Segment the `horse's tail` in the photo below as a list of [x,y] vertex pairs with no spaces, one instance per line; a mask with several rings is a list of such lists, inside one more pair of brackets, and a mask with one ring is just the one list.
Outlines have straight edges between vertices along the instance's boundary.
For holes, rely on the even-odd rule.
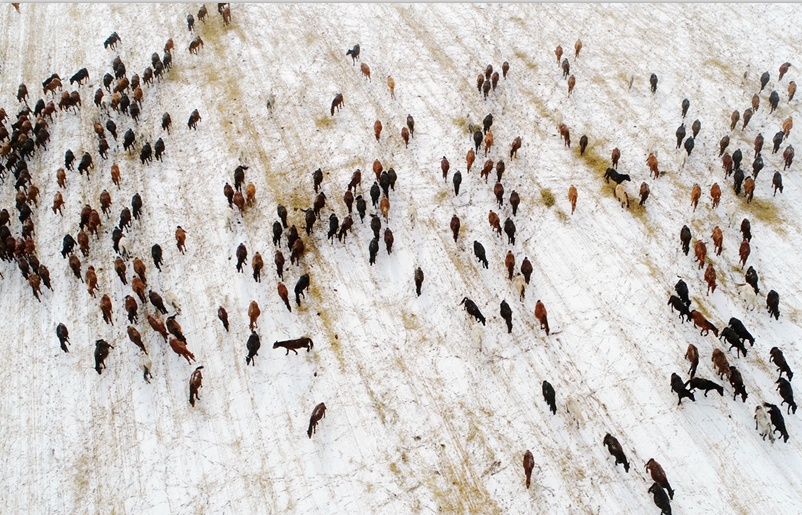
[[189,402],[193,408],[195,405],[195,403],[194,392],[192,388],[190,388],[189,401]]
[[308,437],[311,439],[312,432],[313,430],[314,424],[312,419],[310,419],[310,422],[307,433]]

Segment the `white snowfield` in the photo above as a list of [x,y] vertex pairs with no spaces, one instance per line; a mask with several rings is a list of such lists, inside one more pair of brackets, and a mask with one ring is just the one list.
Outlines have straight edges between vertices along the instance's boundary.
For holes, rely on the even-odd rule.
[[[4,513],[229,513],[428,513],[657,514],[644,464],[652,457],[661,464],[674,491],[673,513],[720,514],[797,513],[802,499],[802,414],[784,414],[790,441],[764,442],[755,428],[755,405],[780,402],[770,348],[780,347],[793,371],[801,371],[800,333],[802,198],[798,159],[783,174],[784,192],[772,197],[771,174],[783,168],[782,151],[800,135],[796,127],[775,155],[770,141],[788,116],[801,123],[800,95],[788,102],[788,81],[800,81],[798,5],[233,4],[228,27],[212,3],[205,23],[196,19],[200,4],[21,4],[20,11],[0,5],[0,106],[16,121],[18,84],[27,84],[31,108],[42,97],[41,82],[54,73],[82,97],[82,108],[54,115],[50,144],[29,160],[30,175],[41,191],[33,216],[38,257],[50,270],[53,286],[38,303],[15,263],[0,262],[2,330],[0,381],[0,510]],[[189,366],[146,322],[156,308],[140,301],[138,328],[153,364],[150,385],[142,378],[140,350],[128,340],[123,298],[132,294],[133,258],[127,260],[128,287],[115,274],[111,231],[137,191],[144,201],[143,214],[126,234],[133,254],[147,264],[147,289],[178,299],[181,326],[197,362]],[[171,36],[173,68],[145,89],[139,121],[92,100],[116,55],[139,76]],[[93,299],[61,255],[62,237],[77,234],[80,211],[86,203],[97,209],[104,188],[114,201],[87,258],[79,253],[83,274],[94,265],[99,287]],[[679,318],[666,303],[679,277],[687,281],[693,305],[721,330],[737,316],[757,339],[745,358]],[[375,266],[368,265],[373,160],[398,172],[388,220],[396,241],[389,256],[381,237]],[[308,249],[298,265],[290,265],[285,231],[281,241],[292,314],[278,297],[271,230],[281,202]],[[754,137],[766,137],[753,202],[736,197],[718,158],[719,139],[730,135],[729,153],[742,149],[744,172],[751,175]],[[476,125],[493,113],[491,160],[505,162],[503,207],[493,197],[494,169],[487,184],[478,175],[486,158],[482,147],[469,174],[464,156],[474,145],[467,125]],[[326,240],[329,215],[347,215],[342,198],[354,170],[361,169],[368,214],[342,242]],[[740,220],[752,221],[751,264],[760,276],[759,308],[750,311],[738,293]],[[697,375],[724,385],[724,396],[698,391],[679,406],[668,381],[674,371],[687,381],[689,364],[683,357],[690,342],[700,349]],[[242,215],[229,208],[222,189],[240,163],[256,189],[256,203]],[[710,295],[693,255],[680,251],[679,231],[685,223],[706,246],[719,283]],[[741,373],[749,396],[744,404],[715,373],[710,354],[717,347]],[[624,211],[602,177],[616,146],[631,206]],[[503,264],[507,251],[535,266],[522,303]],[[327,201],[311,236],[306,236],[303,212],[315,199],[311,172],[320,167]],[[87,150],[96,162],[89,178],[73,170],[60,191],[55,176],[69,147],[79,160]],[[691,156],[675,148],[683,98],[690,99],[686,129],[698,118],[702,124]],[[261,307],[257,330],[262,344],[254,366],[246,366],[249,302]],[[771,76],[749,125],[730,130],[730,113],[748,108],[765,70]],[[488,63],[497,71],[506,60],[511,69],[485,101],[475,86]],[[111,118],[118,126],[107,160],[100,158],[92,124]],[[11,172],[6,172],[0,202],[9,211],[12,236],[21,234]],[[619,440],[632,467],[627,474],[601,443],[608,431]],[[490,209],[518,228],[514,246],[487,224]],[[167,148],[163,160],[141,165],[138,151],[162,136]],[[312,337],[312,352],[272,350],[274,340]],[[577,83],[571,97],[554,54],[560,44]],[[95,339],[113,344],[101,376],[93,370]],[[203,383],[194,409],[188,404],[189,375],[203,364]],[[543,379],[554,385],[558,414],[551,415],[540,392]],[[322,401],[328,408],[311,439],[306,434],[312,409]],[[293,287],[304,272],[312,281],[300,308],[294,302]],[[780,319],[768,318],[765,295],[772,289],[780,294]],[[541,330],[533,312],[539,298],[548,310],[551,335]],[[522,459],[528,448],[535,458],[532,487],[526,490]],[[468,296],[488,320],[482,327],[458,303]],[[103,322],[98,302],[105,293],[113,300],[113,326]],[[258,250],[265,261],[260,284],[251,277],[250,259]],[[249,249],[244,274],[236,273],[234,252],[241,242]],[[60,350],[55,328],[62,321],[70,331],[69,354]],[[715,256],[710,233],[717,224],[724,232],[724,251]],[[416,124],[407,149],[399,135],[409,113]],[[474,239],[485,247],[490,269],[483,269],[473,254]],[[179,253],[173,235],[178,224],[187,231],[186,254]],[[136,132],[135,151],[124,152],[121,137],[129,127]],[[512,334],[498,313],[502,299],[512,307]],[[156,270],[149,252],[155,242],[163,248],[162,272]],[[649,178],[648,152],[657,153],[661,177]],[[418,265],[426,273],[421,295],[416,297],[413,274]],[[715,181],[722,187],[721,204],[713,210],[709,189]],[[455,244],[448,224],[455,213],[463,226]],[[63,218],[50,208],[57,190],[64,196]],[[81,87],[68,81],[83,66],[90,75]],[[516,217],[507,202],[513,189],[522,197]],[[640,207],[637,191],[645,180],[652,196]],[[219,305],[229,312],[230,332],[216,319]],[[115,51],[102,45],[114,30],[122,38]],[[562,145],[558,124],[570,127],[571,148]],[[703,191],[695,212],[689,195],[696,182]],[[205,43],[196,56],[187,50],[196,33]],[[583,420],[578,426],[565,406],[570,397]],[[331,117],[331,100],[340,91],[345,105]],[[567,194],[572,183],[579,192],[573,216]],[[194,108],[202,115],[195,131],[186,126]],[[113,162],[122,170],[119,189],[110,179]],[[160,127],[164,111],[173,117],[170,135]],[[509,145],[519,135],[524,144],[512,160]],[[464,180],[456,197],[451,180],[456,169]],[[443,155],[451,162],[447,182],[440,175]],[[377,143],[372,128],[377,118],[385,127]],[[776,89],[781,100],[770,114],[769,96]],[[577,146],[583,133],[590,141],[583,157]],[[785,61],[793,64],[780,82],[777,70]],[[652,72],[660,78],[654,96],[648,85]],[[359,42],[359,62],[344,55]],[[360,73],[360,62],[370,65],[371,81]],[[186,14],[195,16],[195,33],[187,29]],[[395,80],[395,100],[391,99],[386,76]]]

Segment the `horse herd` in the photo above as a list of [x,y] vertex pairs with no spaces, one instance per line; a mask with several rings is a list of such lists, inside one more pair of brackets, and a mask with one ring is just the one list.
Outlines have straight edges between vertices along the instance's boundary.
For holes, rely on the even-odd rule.
[[[27,164],[35,165],[38,148],[47,151],[49,123],[84,109],[79,89],[91,78],[85,67],[70,77],[70,85],[77,83],[78,90],[62,93],[58,106],[41,98],[33,111],[28,107],[29,88],[21,83],[16,98],[23,106],[9,135],[3,123],[8,114],[0,108],[0,141],[7,139],[0,151],[6,160],[0,171],[12,170],[16,181],[16,203],[22,228],[21,238],[11,236],[9,211],[0,211],[0,258],[15,262],[41,303],[40,283],[51,289],[49,269],[37,259],[31,205],[38,209],[38,189],[34,184]],[[132,258],[131,295],[125,295],[123,305],[128,321],[127,336],[141,352],[139,364],[145,381],[150,383],[152,363],[139,330],[138,298],[144,309],[149,301],[156,311],[144,317],[176,354],[192,366],[195,357],[176,317],[181,316],[180,301],[170,292],[147,291],[147,267],[142,259],[131,255],[127,236],[142,214],[145,199],[137,192],[131,199],[131,209],[123,207],[111,238],[115,253],[114,270],[123,285],[128,286],[127,261]],[[117,124],[138,121],[147,87],[155,94],[173,65],[173,38],[167,40],[162,58],[155,52],[142,77],[131,75],[118,55],[103,79],[104,89],[113,96],[106,104],[102,87],[94,93],[95,118],[107,118],[92,125],[98,140],[98,155],[104,160],[123,156],[106,141],[106,131],[117,141]],[[736,358],[747,354],[746,341],[755,346],[755,339],[738,318],[733,317],[720,333],[701,306],[692,310],[687,283],[680,279],[668,303],[681,319],[701,329],[702,336],[710,332],[736,350]],[[61,254],[76,278],[85,283],[92,298],[99,288],[94,265],[84,266],[74,251],[76,243],[84,259],[92,259],[90,234],[100,241],[104,223],[100,213],[88,203],[81,210],[77,236],[64,235]],[[285,258],[281,250],[282,236],[286,236],[291,265],[303,266],[306,245],[296,225],[287,222],[287,208],[278,203],[272,228],[278,297],[291,313],[288,287],[283,283]],[[466,168],[469,173],[483,143],[486,160],[479,175],[487,181],[494,168],[497,180],[492,189],[497,209],[504,209],[505,188],[502,183],[506,167],[503,159],[492,160],[494,115],[488,112],[480,127],[468,129],[473,142],[466,155]],[[373,207],[383,215],[371,214],[372,239],[368,245],[371,267],[377,262],[382,219],[389,224],[390,200],[398,175],[392,167],[386,169],[378,159],[373,164],[375,180],[369,191]],[[504,260],[506,276],[523,302],[534,266],[526,256],[517,274],[514,251],[520,195],[514,190],[507,196],[511,212],[502,225],[510,247]],[[725,155],[730,136],[722,138],[719,147],[726,179],[732,174],[736,196],[743,185],[747,202],[751,202],[758,173],[765,166],[761,154],[763,136],[757,134],[752,176],[744,177],[741,150]],[[327,239],[341,242],[353,226],[353,204],[363,222],[368,205],[362,194],[362,173],[356,169],[342,197],[348,213],[341,221],[334,211],[329,216]],[[691,364],[687,382],[678,373],[671,374],[670,385],[681,405],[683,398],[695,402],[694,390],[715,391],[724,396],[724,386],[697,376],[699,349],[690,343],[684,356]],[[245,179],[248,166],[241,163],[233,172],[233,187],[226,181],[223,191],[230,209],[243,213],[256,203],[256,187]],[[756,429],[773,443],[775,431],[787,442],[789,438],[780,408],[766,401],[755,408]],[[131,154],[138,146],[143,167],[167,154],[164,138],[158,138],[153,147],[130,127],[123,135],[123,152]],[[652,458],[645,465],[655,483],[648,490],[663,513],[669,513],[674,494],[661,465]],[[310,238],[327,203],[321,168],[311,173],[315,195],[310,208],[303,209],[305,237]],[[608,185],[612,178],[614,196],[624,209],[631,207],[624,183],[633,179],[618,170],[621,151],[615,147],[603,178]],[[791,384],[793,374],[779,347],[772,347],[769,359],[781,370],[777,388],[790,413],[796,411]],[[728,363],[724,352],[714,348],[711,359],[720,379],[725,377],[744,403],[748,395],[740,370]],[[246,365],[254,365],[262,343],[256,330],[261,308],[252,300],[248,310],[250,336],[247,341]],[[699,270],[709,263],[704,274],[709,294],[716,291],[716,272],[700,237],[693,247]],[[476,86],[484,100],[499,87],[501,77],[490,64],[477,77]],[[676,132],[676,149],[683,147],[689,159],[702,125],[696,119],[686,140],[684,122]],[[311,352],[315,344],[309,336],[274,342],[273,349]],[[750,255],[751,225],[746,217],[741,224],[742,240],[739,250],[739,264],[743,269]],[[628,473],[629,463],[620,442],[608,432],[602,442]],[[97,338],[94,351],[95,369],[101,375],[113,344]],[[570,63],[558,45],[555,55],[571,96],[577,79],[570,72]],[[203,382],[202,366],[196,367],[189,378],[189,402],[194,408]],[[69,148],[55,178],[60,189],[68,188],[67,171],[72,171],[75,156]],[[465,295],[460,303],[469,315],[484,326],[489,322],[475,302]],[[547,337],[551,334],[546,306],[538,298],[533,314]],[[544,379],[541,394],[553,415],[558,411],[554,386]],[[115,324],[111,296],[102,294],[99,303],[103,321]],[[310,285],[310,273],[299,274],[294,290],[297,307]],[[414,139],[415,120],[409,113],[400,133],[406,149]],[[43,96],[55,95],[64,86],[56,73],[43,82]],[[314,407],[307,432],[310,439],[327,408],[323,402]],[[750,266],[744,279],[755,302],[759,292],[757,272]],[[98,200],[103,214],[110,219],[114,203],[110,192],[104,189]],[[779,294],[772,289],[766,296],[769,315],[779,319]],[[237,274],[247,266],[248,249],[243,241],[235,251]],[[774,138],[774,154],[791,132],[792,121],[790,116]],[[264,263],[261,253],[255,252],[251,260],[254,281],[261,282]],[[511,306],[502,298],[499,313],[509,333],[513,330]],[[69,352],[69,330],[60,322],[55,330],[61,350]],[[472,251],[484,269],[490,267],[484,245],[475,239]],[[77,167],[80,177],[94,169],[92,155],[84,151]],[[523,458],[526,488],[530,488],[534,457],[528,449]],[[576,398],[568,397],[564,403],[576,422],[584,421]],[[661,174],[655,152],[650,152],[646,161],[650,176],[657,180]],[[692,234],[686,224],[680,232],[681,251],[688,256]],[[501,236],[501,217],[490,208],[488,218],[492,233]],[[760,103],[757,93],[742,116],[744,130]],[[158,242],[151,247],[151,258],[158,271],[164,263],[162,249]],[[184,254],[188,233],[178,225],[175,231],[176,248]],[[455,212],[448,226],[456,245],[462,224]],[[509,145],[509,160],[512,165],[523,143],[519,135]],[[104,41],[104,48],[114,52],[122,40],[115,31]],[[420,266],[414,270],[415,292],[420,297],[425,276]],[[198,33],[189,44],[189,54],[198,55],[205,44]],[[453,194],[459,197],[463,176],[459,170],[452,171]],[[202,114],[196,109],[190,114],[186,130],[197,130]],[[383,234],[386,251],[391,255],[395,236],[388,225]],[[723,234],[717,225],[712,234],[717,257],[721,254]],[[571,148],[570,128],[563,122],[558,128],[565,147]],[[345,105],[343,93],[337,93],[331,104],[331,117]],[[568,191],[572,216],[577,208],[578,190],[572,183]],[[453,166],[445,154],[439,162],[445,183]],[[161,128],[169,139],[172,120],[169,112],[161,115]],[[231,22],[230,4],[217,4],[225,26]],[[691,192],[691,204],[695,212],[703,190],[696,183]],[[715,182],[710,189],[714,209],[720,204],[721,187]],[[217,315],[227,333],[230,327],[227,310],[219,305]],[[57,190],[51,210],[62,215],[63,195]],[[640,206],[644,206],[651,190],[645,181],[640,186]],[[782,154],[786,169],[791,166],[794,148],[790,144]],[[346,52],[354,66],[361,53],[359,43]],[[120,168],[115,162],[110,169],[113,182],[120,189]],[[385,127],[380,120],[375,120],[373,135],[378,142]],[[371,82],[370,66],[361,61],[360,74]],[[779,170],[772,179],[775,190],[784,191]],[[580,158],[585,154],[589,136],[580,136]],[[190,13],[186,19],[189,33],[199,30]],[[395,99],[395,80],[387,76],[390,99]],[[775,90],[769,100],[773,113],[780,99]],[[196,18],[205,25],[208,13],[203,5]],[[506,60],[501,67],[505,82],[511,69]],[[656,93],[658,78],[651,74],[650,91]],[[690,100],[682,101],[682,119],[689,110]],[[578,60],[583,43],[576,41],[574,59]],[[789,101],[794,98],[795,82],[788,85]],[[731,118],[731,131],[740,117],[737,110]],[[780,79],[789,70],[789,62],[780,67]],[[761,91],[769,81],[768,72],[761,77]]]

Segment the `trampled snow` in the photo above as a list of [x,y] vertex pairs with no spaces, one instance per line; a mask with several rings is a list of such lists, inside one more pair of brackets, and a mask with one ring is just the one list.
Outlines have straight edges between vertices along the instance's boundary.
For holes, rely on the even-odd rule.
[[[802,424],[794,413],[785,415],[790,441],[762,441],[752,419],[758,402],[781,403],[768,350],[780,346],[792,369],[800,369],[800,185],[797,160],[783,175],[785,191],[772,197],[771,174],[783,168],[782,150],[797,140],[798,127],[773,155],[771,139],[789,115],[800,121],[799,96],[789,103],[787,87],[798,75],[800,5],[232,4],[232,24],[225,26],[213,3],[205,23],[196,19],[200,4],[21,4],[19,13],[7,3],[0,10],[0,106],[15,120],[18,84],[27,84],[31,108],[42,95],[38,85],[54,72],[83,98],[79,112],[58,112],[49,127],[51,142],[28,162],[41,196],[33,215],[38,258],[50,269],[53,286],[38,303],[15,263],[0,262],[3,367],[0,371],[0,506],[7,513],[656,513],[644,464],[655,457],[674,489],[673,513],[796,513],[800,502]],[[155,307],[140,302],[138,327],[153,362],[151,385],[143,382],[139,349],[128,340],[123,300],[131,292],[132,258],[127,260],[129,285],[122,285],[113,268],[112,229],[136,192],[144,199],[143,215],[125,236],[147,267],[148,289],[178,298],[180,324],[198,364],[188,365],[146,322]],[[398,173],[387,222],[396,240],[389,256],[382,241],[375,266],[368,265],[372,205],[342,242],[326,240],[329,214],[347,215],[342,198],[354,170],[362,169],[361,193],[368,201],[374,159]],[[93,105],[92,98],[116,55],[139,76],[172,36],[173,67],[162,80],[145,87],[139,122],[126,115]],[[76,235],[82,206],[96,207],[105,188],[114,202],[81,268],[96,267],[99,289],[94,299],[60,256],[63,235]],[[677,317],[666,303],[679,276],[687,282],[693,302],[720,330],[737,316],[757,339],[745,358]],[[285,235],[280,244],[287,261],[283,281],[290,291],[304,272],[312,281],[302,305],[289,313],[278,296],[271,228],[280,202],[308,248],[299,265],[290,265]],[[753,202],[736,197],[717,156],[720,137],[730,135],[729,153],[741,147],[748,176],[759,131],[767,140]],[[486,157],[482,147],[469,174],[464,157],[473,144],[468,125],[477,125],[492,112],[495,143],[487,157],[505,162],[503,206],[479,174]],[[698,375],[725,385],[723,398],[714,391],[678,406],[668,380],[674,371],[687,380],[689,364],[683,357],[690,342],[700,349]],[[748,310],[735,285],[745,280],[737,258],[742,218],[750,218],[753,235],[749,260],[760,276],[759,309]],[[67,148],[95,159],[90,178],[69,171],[63,218],[49,208],[58,188],[55,175]],[[679,231],[685,223],[707,246],[719,283],[710,296],[698,265],[680,250]],[[256,203],[243,216],[229,208],[222,189],[240,163],[256,189]],[[630,209],[622,209],[602,176],[615,146],[622,151],[618,171],[629,174]],[[742,372],[749,398],[733,401],[733,388],[716,376],[710,358],[716,347]],[[503,266],[508,249],[535,267],[522,302]],[[306,236],[303,211],[314,202],[312,171],[322,168],[326,204],[311,236]],[[675,148],[683,98],[691,100],[685,127],[698,118],[702,126],[691,156]],[[253,367],[245,365],[249,302],[262,307],[257,330],[263,343]],[[749,126],[730,130],[730,113],[748,108],[766,70],[772,75]],[[119,129],[106,161],[99,156],[92,123],[112,118]],[[511,71],[484,100],[475,80],[490,62],[497,71],[508,60]],[[6,171],[0,206],[9,210],[12,235],[20,235],[11,173]],[[163,162],[141,165],[138,149],[162,136],[167,147]],[[601,444],[606,432],[617,437],[632,465],[626,474]],[[514,246],[487,224],[490,209],[517,226]],[[315,341],[312,352],[272,350],[272,342],[307,335]],[[93,370],[94,341],[102,337],[114,346],[101,376]],[[205,377],[195,409],[188,404],[188,377],[201,364]],[[553,50],[561,44],[577,84],[571,97]],[[329,408],[311,439],[305,435],[312,409],[322,401]],[[546,305],[552,333],[547,337],[532,314],[538,298]],[[540,392],[543,379],[555,386],[558,412],[551,415]],[[780,293],[780,320],[769,319],[764,295],[772,289]],[[531,489],[525,489],[522,457],[528,448],[536,460]],[[104,324],[98,305],[103,293],[112,298],[115,325]],[[70,353],[61,352],[54,330],[60,321],[70,330]],[[477,324],[458,303],[472,298],[488,321]],[[250,275],[250,259],[258,250],[266,263],[259,284]],[[241,242],[248,247],[246,273],[236,273],[234,252]],[[565,408],[569,396],[577,400],[585,421],[578,428]],[[122,134],[131,126],[138,135],[135,153],[122,150]],[[187,254],[179,253],[173,235],[177,224],[187,230]],[[716,256],[710,234],[717,224],[724,231],[724,251]],[[410,113],[416,120],[408,149],[399,133]],[[498,314],[502,299],[513,308],[512,334]],[[483,269],[473,254],[474,239],[485,247],[490,268]],[[658,154],[661,177],[649,178],[648,152]],[[426,273],[421,295],[415,296],[413,274],[418,265]],[[86,66],[91,80],[72,87],[67,79]],[[165,251],[161,273],[149,254],[155,242]],[[713,210],[709,190],[714,181],[722,187],[721,205]],[[226,333],[216,315],[221,304],[228,312],[232,330]],[[448,225],[455,213],[463,225],[455,244]],[[641,181],[652,188],[644,207],[636,202]],[[515,217],[507,200],[512,189],[523,199]],[[704,192],[697,210],[689,205],[694,183]],[[196,132],[185,125],[193,108],[202,114]],[[197,56],[187,50],[197,32],[205,41]],[[102,46],[113,30],[121,36],[116,51]],[[573,146],[565,147],[556,128],[568,125]],[[354,64],[344,52],[359,42],[361,59]],[[111,183],[111,163],[121,167],[121,187]],[[567,191],[572,183],[579,191],[573,216]],[[171,134],[160,129],[164,111],[173,117]],[[341,91],[343,108],[331,117],[331,101]],[[451,182],[455,169],[464,177],[458,197]],[[767,98],[776,89],[782,99],[773,114]],[[524,142],[515,160],[508,155],[516,136]],[[444,155],[452,166],[445,183],[439,167]],[[590,139],[584,157],[576,147],[583,133]],[[781,82],[777,70],[786,60],[793,65]],[[372,128],[377,118],[385,127],[377,143]],[[651,72],[660,77],[655,95],[648,89]],[[196,33],[187,30],[186,14],[194,14]],[[394,101],[387,86],[388,74],[396,81]],[[360,73],[360,62],[370,65],[370,81]]]

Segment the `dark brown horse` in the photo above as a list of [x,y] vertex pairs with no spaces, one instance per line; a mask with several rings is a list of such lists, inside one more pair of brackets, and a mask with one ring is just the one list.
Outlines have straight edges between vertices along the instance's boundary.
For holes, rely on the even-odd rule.
[[286,349],[285,355],[288,355],[290,349],[294,352],[297,356],[298,353],[296,349],[306,348],[308,353],[312,349],[314,345],[312,339],[305,337],[294,339],[295,340],[278,341],[274,342],[273,349],[276,349],[282,347]]
[[314,409],[310,418],[309,427],[307,433],[310,440],[313,432],[316,432],[316,427],[318,423],[321,419],[325,417],[326,407],[324,403],[319,403]]
[[203,366],[199,366],[193,372],[190,379],[189,386],[189,401],[192,407],[196,406],[195,405],[195,399],[199,399],[199,390],[202,386],[202,374],[201,369],[203,369]]

